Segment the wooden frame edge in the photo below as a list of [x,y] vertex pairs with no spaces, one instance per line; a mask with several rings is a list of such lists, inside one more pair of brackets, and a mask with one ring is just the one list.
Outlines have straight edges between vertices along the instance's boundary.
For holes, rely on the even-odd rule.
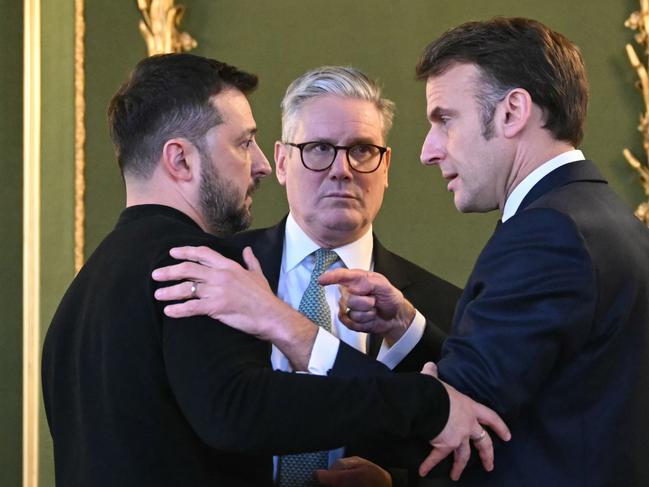
[[85,173],[85,143],[86,139],[85,116],[85,66],[84,62],[85,52],[84,38],[85,34],[84,0],[75,0],[75,31],[74,64],[75,73],[74,77],[75,95],[74,101],[75,107],[75,145],[74,149],[75,157],[74,165],[75,169],[74,244],[74,257],[75,273],[79,272],[85,260],[85,192],[86,188]]
[[22,422],[23,426],[23,466],[23,487],[37,487],[39,478],[39,421],[40,399],[40,279],[41,167],[41,11],[40,0],[24,0],[24,37],[23,54],[24,58],[23,93],[23,394]]

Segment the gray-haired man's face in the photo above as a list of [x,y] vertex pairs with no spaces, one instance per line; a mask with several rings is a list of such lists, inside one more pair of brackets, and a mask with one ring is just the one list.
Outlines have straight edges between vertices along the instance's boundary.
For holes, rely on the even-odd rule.
[[[335,247],[349,243],[361,237],[369,228],[382,204],[384,192],[388,184],[388,170],[390,162],[390,149],[384,154],[380,165],[376,171],[371,173],[359,173],[351,169],[344,150],[340,150],[329,169],[317,172],[306,168],[302,163],[299,149],[278,142],[275,149],[277,177],[280,183],[286,187],[290,210],[297,222],[310,237],[322,246]],[[324,142],[339,146],[347,146],[360,143],[384,146],[382,115],[372,102],[330,95],[310,99],[302,105],[295,115],[295,128],[292,139],[284,142],[300,143],[309,142]]]

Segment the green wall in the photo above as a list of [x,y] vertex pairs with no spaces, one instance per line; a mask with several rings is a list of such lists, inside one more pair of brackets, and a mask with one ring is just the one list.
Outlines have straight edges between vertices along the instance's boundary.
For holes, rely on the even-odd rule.
[[2,152],[0,159],[0,173],[2,177],[2,189],[0,193],[0,301],[2,312],[0,326],[0,485],[17,486],[21,484],[22,412],[21,400],[22,388],[22,308],[22,97],[22,7],[19,1],[5,6],[0,17],[0,41],[3,45],[0,55],[0,145]]
[[[398,106],[390,143],[394,150],[389,188],[376,228],[385,245],[460,285],[465,281],[476,257],[493,228],[497,215],[458,215],[437,169],[421,167],[418,156],[426,128],[423,84],[414,81],[414,66],[424,45],[445,30],[464,21],[502,14],[534,17],[559,30],[581,46],[589,71],[592,93],[587,135],[583,147],[588,157],[594,158],[615,189],[634,207],[642,200],[641,186],[621,155],[622,148],[630,147],[640,156],[641,140],[636,131],[637,115],[641,109],[641,99],[634,89],[634,72],[628,67],[623,47],[634,36],[622,23],[638,5],[632,0],[616,1],[566,2],[562,0],[493,0],[482,2],[463,0],[330,0],[324,3],[310,0],[239,0],[235,1],[183,0],[188,10],[182,25],[198,42],[196,53],[220,59],[259,74],[262,82],[252,101],[260,131],[258,138],[267,155],[272,156],[273,142],[280,134],[279,103],[287,84],[305,70],[323,64],[351,64],[380,79],[386,93]],[[105,105],[135,62],[146,52],[137,30],[138,13],[134,6],[103,0],[88,5],[88,199],[88,251],[92,250],[113,225],[125,198],[108,139],[105,118]],[[287,211],[283,191],[272,175],[262,185],[254,204],[255,226],[271,225]]]
[[[52,2],[46,1],[41,3],[41,21],[42,50],[41,73],[42,78],[41,95],[41,116],[42,120],[41,143],[41,303],[41,341],[44,337],[51,319],[65,290],[74,276],[74,49],[74,2]],[[41,486],[54,486],[54,477],[52,443],[43,406],[39,418],[40,447],[39,470]]]

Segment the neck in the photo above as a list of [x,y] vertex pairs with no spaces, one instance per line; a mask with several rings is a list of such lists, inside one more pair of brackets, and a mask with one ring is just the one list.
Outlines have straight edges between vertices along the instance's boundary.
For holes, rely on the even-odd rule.
[[546,140],[538,140],[537,143],[531,143],[519,146],[517,149],[512,167],[505,184],[504,199],[498,203],[502,214],[505,202],[515,188],[531,173],[540,166],[557,156],[567,151],[574,150],[574,146],[567,142],[555,140],[548,137]]
[[199,208],[195,201],[187,196],[178,185],[171,184],[167,184],[158,180],[159,178],[153,177],[145,181],[133,178],[126,177],[126,207],[149,204],[154,204],[168,206],[176,209],[184,213],[200,226],[203,231],[209,231],[205,223]]
[[360,230],[356,230],[352,232],[343,230],[331,229],[326,229],[323,231],[315,231],[307,226],[297,222],[298,224],[307,235],[310,238],[321,248],[329,249],[338,248],[358,240],[366,233],[369,227],[364,228]]

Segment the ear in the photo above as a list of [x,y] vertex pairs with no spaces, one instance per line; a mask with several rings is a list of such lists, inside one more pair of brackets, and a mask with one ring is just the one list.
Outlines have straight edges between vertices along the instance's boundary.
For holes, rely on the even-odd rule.
[[508,93],[500,105],[502,108],[502,132],[505,137],[510,138],[517,136],[528,124],[532,115],[533,103],[530,95],[527,90],[520,88],[515,88]]
[[389,187],[388,181],[389,171],[391,160],[391,147],[387,147],[387,150],[383,156],[384,160],[381,164],[385,164],[384,170],[385,174],[385,188]]
[[288,161],[288,151],[290,148],[290,146],[288,147],[284,144],[276,140],[274,150],[274,158],[276,166],[276,176],[278,181],[280,185],[285,186],[286,182],[286,177]]
[[200,155],[194,144],[183,138],[174,138],[167,141],[164,145],[162,151],[162,165],[165,171],[171,178],[180,182],[188,182],[200,175]]

